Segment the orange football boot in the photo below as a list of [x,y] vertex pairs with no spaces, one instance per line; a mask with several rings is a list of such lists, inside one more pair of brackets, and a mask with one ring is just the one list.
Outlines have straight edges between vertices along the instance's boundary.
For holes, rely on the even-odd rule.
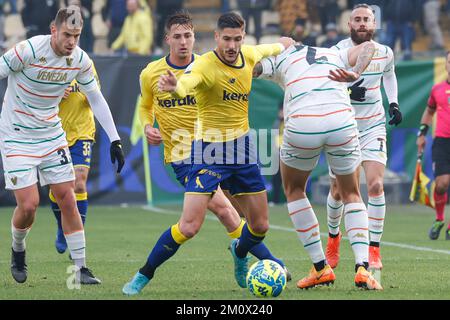
[[328,264],[321,270],[317,272],[313,266],[308,276],[302,279],[297,282],[297,287],[301,289],[306,289],[314,287],[320,285],[326,285],[333,284],[336,277],[334,273],[332,268]]
[[381,270],[383,267],[381,260],[380,249],[379,247],[371,246],[369,246],[369,268],[373,269],[377,269]]
[[333,269],[336,268],[339,262],[340,254],[340,242],[342,237],[342,233],[340,231],[338,235],[338,236],[333,238],[329,236],[328,238],[326,250],[326,259],[328,263]]
[[354,280],[357,287],[369,290],[383,290],[383,288],[382,287],[369,271],[368,271],[362,266],[361,265],[358,269]]

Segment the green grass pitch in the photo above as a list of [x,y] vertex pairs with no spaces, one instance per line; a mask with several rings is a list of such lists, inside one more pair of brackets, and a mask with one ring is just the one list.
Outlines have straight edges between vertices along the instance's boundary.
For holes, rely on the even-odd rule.
[[[69,274],[65,272],[71,264],[67,254],[57,254],[54,245],[56,223],[49,207],[39,208],[34,226],[27,239],[27,255],[29,274],[27,282],[23,284],[16,284],[9,272],[10,256],[10,223],[12,208],[0,208],[0,299],[170,299],[174,300],[205,299],[254,299],[246,289],[239,288],[234,280],[232,259],[227,249],[229,240],[222,225],[209,214],[198,235],[180,248],[176,255],[157,270],[155,277],[139,296],[130,298],[122,295],[121,288],[143,264],[149,252],[162,232],[177,221],[180,207],[167,207],[157,213],[136,207],[98,207],[90,206],[86,227],[88,265],[103,282],[100,286],[83,287],[79,290],[69,290],[66,284]],[[334,286],[317,288],[303,291],[296,288],[295,282],[308,273],[311,263],[295,234],[285,206],[270,207],[270,223],[272,227],[264,241],[275,255],[282,258],[293,275],[293,281],[289,282],[285,290],[277,299],[295,299],[299,300],[324,299],[450,299],[450,241],[445,241],[443,231],[438,241],[428,240],[427,232],[434,218],[433,211],[422,206],[388,206],[385,229],[381,251],[384,265],[381,281],[385,290],[381,292],[369,292],[356,289],[353,282],[354,272],[354,260],[348,240],[343,240],[341,248],[341,263],[335,271],[337,278]],[[317,205],[315,209],[319,218],[322,233],[326,233],[325,208]],[[322,237],[322,245],[326,246],[326,238]]]

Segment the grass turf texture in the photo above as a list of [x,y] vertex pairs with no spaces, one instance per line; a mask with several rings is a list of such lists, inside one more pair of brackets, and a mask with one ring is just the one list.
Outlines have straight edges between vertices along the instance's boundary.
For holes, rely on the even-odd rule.
[[[122,295],[121,289],[144,263],[148,254],[162,232],[177,221],[180,208],[171,207],[159,213],[145,210],[137,207],[98,207],[90,206],[86,228],[88,265],[103,282],[100,286],[82,286],[80,290],[68,290],[66,283],[69,274],[65,272],[71,264],[67,252],[61,256],[54,248],[56,224],[50,208],[43,207],[39,208],[36,221],[27,239],[27,260],[29,273],[27,283],[17,284],[10,275],[10,223],[12,208],[0,208],[0,299],[171,299],[175,300],[204,299],[256,299],[245,289],[239,288],[234,280],[232,259],[227,247],[230,242],[222,225],[209,215],[198,235],[180,248],[176,255],[157,270],[155,277],[139,296],[130,298]],[[382,277],[383,292],[369,292],[356,289],[353,282],[354,272],[354,259],[348,240],[343,240],[341,246],[341,262],[335,271],[337,279],[333,286],[317,288],[304,291],[296,288],[296,281],[306,275],[312,266],[293,229],[284,205],[270,208],[270,223],[272,227],[267,236],[265,242],[276,256],[282,258],[293,275],[293,279],[277,299],[328,299],[450,299],[449,285],[450,281],[450,241],[445,241],[444,229],[437,241],[428,240],[427,232],[434,218],[433,211],[421,206],[389,206],[382,241],[446,251],[441,253],[416,250],[386,244],[381,247],[384,267]],[[325,207],[315,206],[319,218],[322,234],[326,232]],[[322,245],[326,247],[326,237],[322,237]],[[251,264],[257,260],[252,257]]]

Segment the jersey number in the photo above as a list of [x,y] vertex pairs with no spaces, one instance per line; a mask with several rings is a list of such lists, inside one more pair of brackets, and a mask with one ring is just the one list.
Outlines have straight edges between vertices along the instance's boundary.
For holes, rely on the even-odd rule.
[[60,162],[61,165],[67,164],[69,163],[69,159],[67,157],[65,149],[59,149],[57,153],[61,156],[62,160]]
[[91,153],[91,143],[89,142],[83,142],[83,155],[85,156],[89,156]]
[[310,66],[311,65],[316,63],[319,61],[328,61],[328,60],[325,56],[319,57],[321,58],[316,59],[316,55],[317,51],[316,48],[310,47],[308,47],[306,59]]
[[380,151],[384,151],[384,140],[380,139],[379,138],[380,144]]

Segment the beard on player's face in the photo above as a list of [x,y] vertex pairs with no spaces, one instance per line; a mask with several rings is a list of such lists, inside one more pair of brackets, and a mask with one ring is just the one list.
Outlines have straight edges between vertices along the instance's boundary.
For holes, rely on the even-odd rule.
[[358,45],[364,42],[372,40],[375,32],[375,30],[371,30],[364,28],[360,28],[357,30],[353,28],[351,28],[351,37],[352,41]]

